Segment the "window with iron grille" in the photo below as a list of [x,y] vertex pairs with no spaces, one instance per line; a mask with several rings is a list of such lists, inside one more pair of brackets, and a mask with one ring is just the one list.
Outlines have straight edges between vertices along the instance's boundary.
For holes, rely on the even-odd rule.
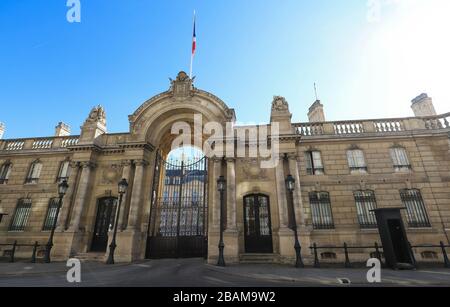
[[329,193],[327,192],[310,192],[309,195],[312,217],[312,221],[314,229],[334,229],[334,225],[330,200]]
[[27,224],[31,209],[32,204],[31,199],[21,199],[18,203],[15,210],[9,229],[9,231],[24,231]]
[[349,166],[351,173],[367,173],[367,167],[366,162],[364,157],[364,153],[362,150],[358,149],[347,150],[347,157]]
[[5,162],[0,168],[0,184],[7,184],[11,172],[12,164],[9,162]]
[[42,163],[38,162],[40,161],[36,161],[31,164],[31,165],[25,181],[26,184],[34,184],[38,183],[40,175],[42,168]]
[[54,222],[56,218],[56,214],[59,204],[59,199],[57,198],[54,198],[50,199],[48,207],[46,216],[42,230],[44,231],[48,231],[52,230]]
[[402,201],[407,210],[407,218],[409,227],[414,228],[432,227],[428,215],[426,211],[425,205],[420,191],[416,189],[406,189],[400,191]]
[[374,191],[367,190],[369,191],[358,191],[354,192],[355,204],[356,202],[358,220],[361,228],[368,229],[377,228],[377,223],[375,213],[370,210],[376,210],[377,206],[375,195]]
[[401,147],[395,147],[390,149],[390,153],[393,164],[395,171],[399,172],[403,171],[407,171],[411,170],[411,165],[408,158],[407,153],[405,149]]
[[70,166],[70,161],[65,161],[61,162],[57,178],[57,182],[61,184],[64,180],[68,181],[69,179],[71,169]]
[[324,173],[324,167],[322,161],[321,152],[317,151],[307,151],[306,153],[305,151],[306,167],[308,175],[323,175]]

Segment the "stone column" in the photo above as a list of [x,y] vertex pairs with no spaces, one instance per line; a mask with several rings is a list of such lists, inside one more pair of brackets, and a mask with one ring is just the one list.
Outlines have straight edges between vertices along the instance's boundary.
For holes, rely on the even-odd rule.
[[[123,201],[119,219],[119,223],[118,226],[120,230],[122,230],[126,228],[126,224],[129,211],[128,201],[129,197],[128,198],[129,194],[128,192],[123,195]],[[123,160],[122,163],[123,168],[122,172],[122,176],[121,179],[126,179],[129,184],[130,184],[131,174],[131,164],[132,166],[131,160]]]
[[297,225],[299,226],[305,224],[304,211],[302,199],[300,179],[299,172],[299,164],[298,159],[296,154],[292,154],[288,156],[289,160],[289,169],[291,174],[295,180],[295,189],[293,194],[294,212],[295,210]]
[[288,229],[288,214],[287,199],[285,181],[285,176],[283,166],[283,159],[284,158],[280,157],[275,170],[276,172],[276,181],[277,197],[279,216],[280,225],[280,229]]
[[135,160],[134,163],[135,167],[135,171],[132,190],[131,194],[130,207],[128,221],[127,230],[140,230],[140,225],[138,224],[139,220],[139,214],[141,210],[142,206],[142,192],[143,186],[144,172],[145,168],[149,163],[145,160]]
[[81,169],[81,173],[73,209],[71,222],[69,228],[69,232],[78,232],[79,230],[80,222],[83,209],[87,201],[87,197],[89,189],[91,188],[90,183],[91,172],[95,165],[95,164],[89,161],[80,163]]
[[68,217],[69,217],[70,209],[74,202],[75,190],[77,186],[77,177],[79,170],[79,166],[77,162],[71,162],[70,165],[71,169],[72,169],[68,180],[69,188],[63,200],[63,204],[59,216],[58,221],[58,225],[56,231],[61,232],[65,230]]
[[236,213],[237,215],[236,208],[236,180],[235,163],[235,159],[227,159],[227,189],[227,231],[237,231],[236,220]]
[[213,158],[212,161],[213,161],[212,180],[211,185],[212,183],[212,191],[213,195],[211,195],[211,199],[212,201],[211,205],[212,215],[212,227],[216,229],[219,229],[220,219],[220,196],[218,191],[217,190],[217,180],[221,174],[221,166],[222,160],[218,158]]

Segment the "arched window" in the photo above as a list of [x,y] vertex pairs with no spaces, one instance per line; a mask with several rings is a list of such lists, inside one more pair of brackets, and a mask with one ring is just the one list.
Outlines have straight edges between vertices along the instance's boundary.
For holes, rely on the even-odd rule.
[[38,160],[37,160],[33,162],[30,167],[25,181],[25,184],[37,184],[39,180],[42,168],[42,163]]
[[32,203],[31,199],[20,199],[17,205],[13,216],[11,222],[9,229],[9,231],[24,231],[26,226],[27,226],[29,216],[31,212],[31,209]]
[[309,192],[309,197],[312,215],[312,220],[314,229],[334,229],[334,224],[331,205],[330,201],[330,197],[328,192]]
[[308,175],[323,175],[324,173],[324,168],[322,160],[321,152],[316,150],[312,150],[305,152],[306,168]]
[[64,180],[68,181],[69,179],[70,174],[71,170],[70,163],[69,159],[61,162],[60,167],[58,173],[57,180],[55,180],[59,183],[63,182]]
[[358,191],[354,192],[355,204],[356,202],[358,220],[361,228],[368,229],[377,228],[377,223],[375,214],[372,210],[377,209],[377,204],[374,191],[368,190],[366,191]]
[[409,161],[407,153],[405,148],[398,146],[397,146],[390,149],[390,153],[394,168],[396,172],[408,171],[411,170],[411,165]]
[[12,164],[8,161],[4,163],[3,163],[0,168],[0,184],[7,184],[8,182],[12,167]]
[[403,204],[406,208],[409,227],[414,228],[426,228],[431,227],[431,225],[426,209],[420,190],[414,189],[407,189],[399,191],[400,193]]
[[347,155],[348,163],[350,170],[351,173],[367,173],[367,165],[365,160],[364,153],[361,149],[354,148],[347,151]]

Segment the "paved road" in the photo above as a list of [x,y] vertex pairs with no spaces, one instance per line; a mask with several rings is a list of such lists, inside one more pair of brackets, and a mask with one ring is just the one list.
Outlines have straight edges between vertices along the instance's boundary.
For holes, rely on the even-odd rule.
[[[183,259],[181,260],[158,260],[126,265],[108,266],[97,263],[82,263],[81,284],[69,284],[66,279],[66,268],[64,263],[54,264],[34,264],[18,263],[12,264],[0,263],[0,287],[29,286],[33,287],[52,286],[85,287],[89,286],[104,287],[117,286],[121,287],[140,286],[149,287],[153,286],[172,287],[269,287],[326,286],[344,286],[339,283],[338,278],[348,278],[354,286],[372,286],[366,282],[366,269],[303,269],[299,270],[288,266],[274,265],[243,265],[220,268],[206,264],[200,259]],[[382,284],[377,286],[443,286],[450,287],[450,270],[440,269],[426,269],[417,271],[398,271],[382,270]]]

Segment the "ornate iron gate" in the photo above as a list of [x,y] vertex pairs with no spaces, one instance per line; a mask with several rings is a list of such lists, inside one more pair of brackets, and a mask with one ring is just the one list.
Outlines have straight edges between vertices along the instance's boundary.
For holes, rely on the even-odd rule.
[[206,257],[207,251],[207,218],[208,214],[207,193],[208,178],[207,174],[208,162],[206,156],[195,161],[166,161],[158,154],[155,169],[154,181],[152,192],[150,219],[147,243],[146,258],[181,258]]

